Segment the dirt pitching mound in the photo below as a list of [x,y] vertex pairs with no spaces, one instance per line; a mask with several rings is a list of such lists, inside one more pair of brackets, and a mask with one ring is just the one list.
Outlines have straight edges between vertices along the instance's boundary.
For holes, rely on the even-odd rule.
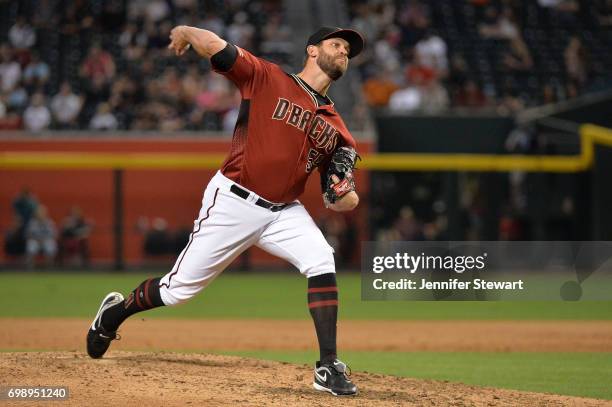
[[[0,385],[68,386],[70,400],[50,404],[65,406],[139,405],[144,406],[225,406],[236,405],[259,406],[508,406],[608,406],[612,403],[599,400],[507,390],[483,388],[439,381],[419,380],[359,372],[353,373],[352,378],[359,386],[359,396],[339,398],[312,389],[312,369],[308,366],[219,355],[129,352],[114,351],[103,359],[93,360],[82,352],[0,353]],[[25,405],[22,401],[6,405]]]
[[[612,324],[608,321],[348,321],[338,323],[338,344],[340,350],[378,351],[525,352],[609,352],[612,347]],[[311,320],[173,320],[132,318],[122,325],[120,333],[125,339],[113,343],[112,350],[132,351],[139,350],[158,350],[188,352],[240,350],[311,350],[319,348]],[[16,350],[81,350],[84,345],[84,338],[91,321],[83,319],[0,318],[0,349],[5,351]],[[61,335],[49,335],[49,332],[61,332]]]

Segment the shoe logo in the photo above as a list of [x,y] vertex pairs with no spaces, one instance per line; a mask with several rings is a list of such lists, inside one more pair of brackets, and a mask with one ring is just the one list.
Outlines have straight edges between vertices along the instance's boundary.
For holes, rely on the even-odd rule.
[[131,292],[127,300],[125,300],[124,307],[126,309],[133,303],[134,299],[134,294],[135,293]]
[[320,375],[316,370],[315,372],[315,376],[316,374],[317,378],[323,382],[326,382],[327,378],[327,372],[326,372],[322,375]]

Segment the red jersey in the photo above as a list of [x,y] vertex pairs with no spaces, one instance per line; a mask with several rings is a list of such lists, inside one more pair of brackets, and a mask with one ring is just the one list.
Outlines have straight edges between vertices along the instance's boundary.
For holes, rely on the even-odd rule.
[[224,72],[216,70],[234,83],[240,90],[242,97],[240,111],[234,132],[231,150],[220,171],[228,178],[272,202],[285,203],[293,201],[303,193],[307,179],[315,168],[325,172],[332,154],[338,146],[350,146],[355,148],[356,143],[332,104],[319,105],[315,92],[296,76],[286,73],[277,65],[256,57],[244,49],[237,47],[238,54],[231,68]]

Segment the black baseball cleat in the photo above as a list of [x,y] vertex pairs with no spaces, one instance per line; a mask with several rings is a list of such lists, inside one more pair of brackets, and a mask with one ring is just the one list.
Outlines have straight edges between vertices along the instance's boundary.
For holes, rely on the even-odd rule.
[[116,331],[107,331],[102,327],[101,322],[103,313],[109,308],[122,302],[125,299],[121,293],[111,292],[104,298],[87,334],[87,352],[91,358],[101,358],[105,353],[109,347],[112,340],[119,339]]
[[335,358],[331,363],[323,364],[317,361],[314,372],[314,379],[313,386],[316,390],[328,392],[335,396],[340,396],[353,395],[357,394],[357,387],[349,380],[350,370],[346,364]]

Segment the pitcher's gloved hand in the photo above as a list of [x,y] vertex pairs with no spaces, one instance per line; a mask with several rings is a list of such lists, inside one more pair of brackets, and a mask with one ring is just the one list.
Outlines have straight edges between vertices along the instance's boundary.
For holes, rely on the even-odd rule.
[[324,200],[328,203],[332,204],[336,202],[348,193],[355,190],[355,184],[353,176],[353,172],[357,158],[361,158],[352,147],[340,147],[334,152],[325,177],[324,178],[325,185],[321,186],[324,192]]

